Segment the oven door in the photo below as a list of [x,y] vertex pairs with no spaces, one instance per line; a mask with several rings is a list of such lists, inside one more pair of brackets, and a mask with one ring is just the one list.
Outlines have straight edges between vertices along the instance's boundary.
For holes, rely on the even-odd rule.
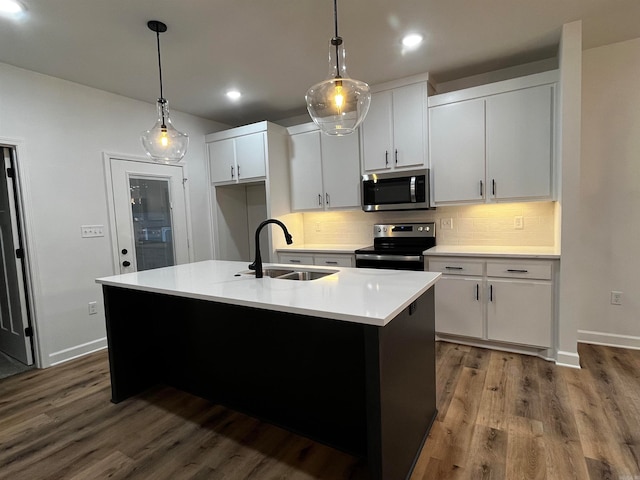
[[378,254],[366,253],[368,254],[356,254],[356,268],[392,269],[401,270],[424,271],[424,257],[421,255],[400,255],[386,254],[382,255]]

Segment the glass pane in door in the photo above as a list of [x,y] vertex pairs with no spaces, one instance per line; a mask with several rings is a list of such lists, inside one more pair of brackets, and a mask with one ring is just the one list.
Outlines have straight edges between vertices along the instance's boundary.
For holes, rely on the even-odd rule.
[[137,178],[131,177],[130,182],[130,190],[136,262],[138,271],[175,265],[175,261],[173,240],[169,183],[169,179]]

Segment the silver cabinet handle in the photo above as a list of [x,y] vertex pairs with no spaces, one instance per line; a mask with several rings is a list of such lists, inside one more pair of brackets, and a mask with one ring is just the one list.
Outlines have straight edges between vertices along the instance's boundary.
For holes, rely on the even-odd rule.
[[388,151],[385,151],[385,165],[387,168],[389,163],[388,160]]
[[507,272],[516,273],[528,273],[528,270],[524,269],[507,269]]
[[231,177],[232,179],[235,178],[234,175],[234,167],[232,164],[231,169]]
[[465,268],[461,267],[457,267],[445,266],[445,269],[450,270],[462,270]]
[[237,176],[239,180],[240,177],[240,165],[237,165]]
[[322,206],[322,198],[321,194],[318,194],[318,205],[321,206]]
[[399,150],[395,149],[395,163],[397,166],[398,162],[398,151]]
[[338,265],[338,262],[336,261],[325,261],[325,264],[330,265]]
[[295,263],[300,264],[301,262],[301,260],[297,259],[290,259],[289,262],[291,263]]
[[496,194],[496,184],[495,179],[492,179],[492,195],[495,196]]
[[483,197],[483,182],[484,181],[480,180],[480,197]]
[[328,205],[330,205],[330,197],[328,193],[325,193],[326,203]]

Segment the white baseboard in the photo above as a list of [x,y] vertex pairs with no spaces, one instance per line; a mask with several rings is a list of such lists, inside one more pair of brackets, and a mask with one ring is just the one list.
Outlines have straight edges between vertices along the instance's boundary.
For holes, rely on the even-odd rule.
[[105,337],[99,339],[49,354],[49,366],[54,366],[80,357],[103,349],[107,348],[107,338]]
[[575,352],[558,351],[557,354],[556,365],[561,366],[580,369],[581,368],[579,358],[579,353]]
[[621,348],[636,349],[640,349],[640,337],[636,336],[624,335],[593,331],[582,330],[578,330],[578,342],[583,343],[602,345]]

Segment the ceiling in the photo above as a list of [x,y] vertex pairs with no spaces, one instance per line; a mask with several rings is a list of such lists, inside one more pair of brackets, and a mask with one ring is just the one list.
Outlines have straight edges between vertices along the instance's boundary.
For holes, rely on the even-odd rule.
[[[27,11],[19,18],[0,17],[0,62],[39,72],[129,97],[154,103],[159,93],[155,34],[146,28],[146,21],[156,19],[167,23],[168,31],[160,36],[165,95],[172,108],[233,126],[264,120],[275,121],[305,113],[304,95],[308,87],[328,76],[328,43],[333,33],[333,1],[326,0],[21,0]],[[339,0],[339,31],[345,42],[349,75],[371,85],[428,71],[436,83],[555,56],[563,23],[583,20],[583,49],[640,37],[640,0]],[[400,40],[408,30],[424,34],[425,42],[418,50],[404,52]],[[232,87],[244,92],[240,100],[232,103],[224,93]]]

